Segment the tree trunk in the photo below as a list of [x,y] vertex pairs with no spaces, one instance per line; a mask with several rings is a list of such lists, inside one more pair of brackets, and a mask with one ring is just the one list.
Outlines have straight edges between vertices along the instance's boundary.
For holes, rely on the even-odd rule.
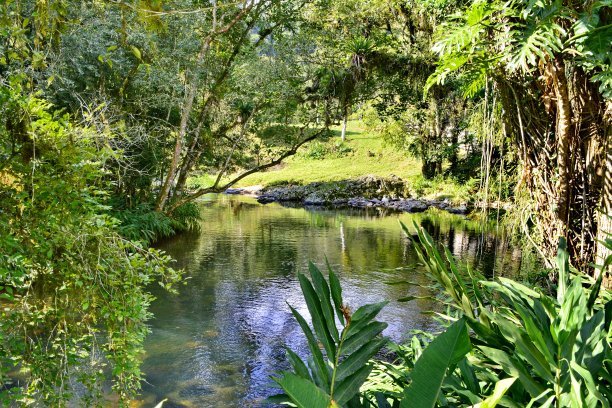
[[343,119],[341,133],[341,140],[344,142],[346,139],[346,134],[348,115],[348,109],[345,107],[343,111]]
[[556,187],[556,207],[557,227],[556,235],[553,239],[557,239],[559,235],[567,237],[568,229],[568,214],[570,198],[571,179],[572,175],[571,156],[572,138],[574,133],[572,123],[572,114],[564,61],[559,56],[553,61],[553,80],[555,93],[556,97],[557,117],[555,133],[557,140],[557,161],[558,179]]
[[[604,163],[602,167],[603,173],[603,185],[600,208],[600,212],[597,225],[597,239],[596,264],[602,265],[607,257],[612,255],[612,251],[602,244],[605,239],[612,237],[608,234],[612,234],[612,139],[611,134],[612,126],[608,123],[604,132]],[[603,279],[603,286],[612,290],[612,278],[609,269],[607,275]],[[599,268],[595,270],[595,278],[602,272]]]
[[170,193],[171,188],[175,178],[179,165],[180,158],[183,150],[183,145],[187,131],[189,117],[190,117],[198,87],[197,71],[209,49],[213,38],[209,36],[204,41],[201,47],[197,58],[195,71],[193,75],[192,81],[189,85],[187,93],[185,97],[184,103],[181,115],[181,120],[179,130],[176,136],[175,146],[169,169],[162,187],[159,194],[155,209],[160,212],[163,210]]

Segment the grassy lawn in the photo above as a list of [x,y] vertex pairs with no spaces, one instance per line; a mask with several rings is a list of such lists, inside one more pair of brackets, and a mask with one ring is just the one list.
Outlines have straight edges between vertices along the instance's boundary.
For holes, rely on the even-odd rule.
[[[452,180],[439,178],[432,180],[425,180],[421,175],[421,162],[390,145],[386,145],[382,138],[368,133],[361,125],[360,121],[349,121],[346,140],[343,144],[340,139],[340,127],[333,127],[334,135],[326,140],[313,141],[301,148],[295,156],[289,158],[282,164],[267,171],[251,175],[240,181],[235,187],[242,187],[259,185],[264,186],[285,183],[305,184],[322,181],[335,181],[353,179],[368,175],[373,175],[381,177],[398,176],[407,182],[412,195],[416,197],[443,199],[447,198],[456,203],[467,202],[473,196],[474,186],[469,183],[460,184]],[[190,185],[211,185],[215,179],[209,175],[204,175],[190,179]]]
[[[315,141],[301,148],[297,155],[286,160],[284,164],[266,172],[251,175],[240,182],[238,186],[267,185],[285,182],[294,182],[304,184],[319,181],[333,181],[356,178],[367,175],[373,175],[385,177],[395,175],[403,179],[409,179],[420,174],[420,162],[412,158],[390,146],[386,146],[380,137],[373,136],[365,132],[358,121],[351,121],[348,125],[346,142],[339,147],[340,142],[340,127],[333,128],[334,136],[325,141]],[[329,152],[335,148],[344,150],[337,153]],[[320,156],[316,155],[321,152]]]

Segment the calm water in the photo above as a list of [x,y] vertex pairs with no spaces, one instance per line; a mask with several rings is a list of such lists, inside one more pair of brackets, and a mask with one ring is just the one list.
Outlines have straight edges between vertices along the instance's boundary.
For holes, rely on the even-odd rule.
[[394,300],[409,294],[426,295],[425,290],[410,284],[388,285],[389,281],[427,282],[409,241],[403,237],[398,220],[410,225],[415,221],[424,226],[435,239],[472,267],[490,275],[519,269],[520,254],[506,250],[503,244],[491,235],[482,233],[476,223],[445,213],[401,214],[383,213],[378,210],[332,210],[288,208],[276,204],[260,205],[254,199],[219,195],[209,197],[202,204],[202,228],[200,232],[181,235],[159,245],[177,260],[177,267],[186,269],[188,280],[177,297],[154,289],[157,299],[151,307],[156,318],[151,322],[152,333],[147,340],[143,370],[147,374],[140,405],[150,406],[164,398],[169,398],[164,407],[249,407],[265,406],[263,399],[275,391],[269,376],[277,370],[288,367],[283,348],[287,346],[305,355],[306,346],[298,326],[291,316],[287,302],[307,315],[297,279],[298,272],[306,272],[309,259],[322,267],[327,258],[340,277],[345,299],[353,309],[365,303],[391,300],[379,317],[390,324],[384,334],[397,341],[407,338],[411,330],[434,330],[437,324],[422,312],[434,309],[436,305],[425,299],[402,304]]

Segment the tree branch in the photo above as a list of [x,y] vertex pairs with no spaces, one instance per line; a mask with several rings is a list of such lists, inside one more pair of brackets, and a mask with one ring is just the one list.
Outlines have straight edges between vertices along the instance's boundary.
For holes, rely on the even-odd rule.
[[[296,154],[299,148],[306,143],[315,139],[328,132],[328,127],[324,127],[318,131],[302,140],[294,145],[288,150],[275,159],[264,164],[253,167],[241,173],[228,182],[220,186],[219,185],[221,177],[218,177],[213,185],[209,187],[199,189],[192,193],[176,201],[170,206],[166,212],[169,215],[179,207],[205,194],[223,192],[241,180],[250,175],[275,166],[281,163],[286,158]],[[303,132],[305,128],[300,129]]]

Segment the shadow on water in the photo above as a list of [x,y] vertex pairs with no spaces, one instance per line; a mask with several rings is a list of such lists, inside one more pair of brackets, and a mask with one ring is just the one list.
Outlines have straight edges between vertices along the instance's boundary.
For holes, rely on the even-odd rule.
[[202,227],[200,232],[183,234],[158,245],[177,260],[177,267],[186,269],[188,280],[175,297],[153,288],[157,299],[151,307],[156,319],[151,321],[152,334],[147,339],[143,371],[147,374],[140,403],[148,407],[164,398],[169,400],[165,407],[234,407],[264,406],[264,398],[273,393],[275,388],[269,377],[278,369],[288,368],[284,348],[288,346],[303,355],[307,354],[304,340],[290,313],[287,302],[307,316],[307,309],[301,297],[297,274],[306,271],[309,259],[323,267],[326,257],[341,279],[346,300],[353,309],[363,304],[385,300],[391,301],[381,314],[381,319],[390,324],[384,334],[396,341],[407,339],[411,330],[435,330],[436,323],[422,312],[434,309],[436,305],[430,300],[420,299],[404,304],[394,300],[407,295],[427,295],[427,290],[410,284],[388,285],[388,281],[405,281],[421,284],[427,283],[411,243],[402,235],[398,220],[410,226],[414,220],[424,226],[434,239],[473,268],[491,276],[498,270],[512,271],[520,268],[520,253],[502,249],[504,244],[492,235],[483,233],[478,223],[450,214],[430,211],[419,214],[381,212],[377,209],[347,210],[289,208],[275,204],[262,205],[247,197],[209,196],[202,204]]

